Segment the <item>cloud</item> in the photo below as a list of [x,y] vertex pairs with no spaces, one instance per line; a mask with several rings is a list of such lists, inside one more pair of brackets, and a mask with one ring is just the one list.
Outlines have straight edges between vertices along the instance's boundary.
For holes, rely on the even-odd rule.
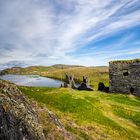
[[[44,1],[40,0],[23,0],[25,1],[17,0],[8,0],[4,1],[0,1],[0,20],[1,18],[0,27],[0,64],[6,63],[10,61],[23,61],[30,64],[47,65],[57,63],[77,64],[92,65],[100,65],[102,60],[106,56],[97,56],[97,58],[87,54],[90,53],[83,54],[84,58],[81,58],[78,53],[86,46],[88,51],[88,44],[93,43],[99,40],[99,41],[109,37],[121,31],[124,31],[135,26],[140,25],[140,7],[139,0],[120,0],[116,1],[112,0],[104,1],[106,0],[68,0],[67,2],[64,0],[48,0]],[[107,46],[110,47],[110,45],[106,45],[102,50],[96,50],[96,53],[100,54],[109,55],[105,50]],[[121,49],[123,44],[127,44],[127,42],[123,43],[122,40],[116,47]],[[112,52],[115,56],[114,51],[113,49]],[[73,54],[77,54],[77,56],[73,56]],[[104,64],[105,64],[107,60],[104,60]],[[132,49],[133,53],[134,51],[133,47]]]
[[10,62],[0,65],[0,70],[1,70],[13,67],[25,67],[31,65],[23,62],[25,61],[8,61]]

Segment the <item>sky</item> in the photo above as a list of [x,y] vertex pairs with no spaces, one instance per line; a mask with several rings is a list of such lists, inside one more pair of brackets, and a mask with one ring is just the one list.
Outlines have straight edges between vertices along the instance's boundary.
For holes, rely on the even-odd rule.
[[90,66],[95,66],[108,65],[109,61],[121,59],[131,59],[140,58],[140,0],[0,0],[0,68],[16,66],[42,65],[46,66],[56,64],[72,64]]

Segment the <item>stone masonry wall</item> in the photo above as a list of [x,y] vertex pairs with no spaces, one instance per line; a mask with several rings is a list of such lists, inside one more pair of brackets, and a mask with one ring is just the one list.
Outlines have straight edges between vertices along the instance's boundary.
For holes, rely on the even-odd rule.
[[110,92],[117,93],[130,93],[130,88],[133,88],[134,90],[134,94],[139,95],[140,97],[140,62],[130,62],[124,61],[126,62],[110,62],[109,65],[109,69],[110,85]]

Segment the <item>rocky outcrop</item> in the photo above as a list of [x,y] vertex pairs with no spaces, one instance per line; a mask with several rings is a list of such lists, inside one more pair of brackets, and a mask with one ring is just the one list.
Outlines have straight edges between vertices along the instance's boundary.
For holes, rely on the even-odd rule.
[[29,102],[24,96],[21,92],[16,86],[16,85],[0,80],[0,140],[45,140],[44,133],[43,135],[43,130],[40,124],[39,125],[38,117],[35,110],[32,107]]
[[64,126],[54,113],[48,109],[45,105],[41,105],[41,106],[35,101],[29,101],[18,88],[16,85],[2,80],[0,80],[0,140],[51,140],[59,139],[68,140],[76,140],[77,136],[73,135],[73,134],[66,130]]

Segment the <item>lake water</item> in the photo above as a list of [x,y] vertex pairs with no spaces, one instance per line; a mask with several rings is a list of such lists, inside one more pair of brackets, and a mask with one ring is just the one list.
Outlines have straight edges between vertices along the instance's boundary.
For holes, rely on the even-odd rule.
[[37,87],[35,86],[44,87],[60,87],[60,86],[63,82],[59,80],[51,79],[52,78],[43,77],[36,75],[18,75],[6,74],[8,75],[4,75],[0,76],[0,79],[7,80],[12,82],[16,84],[17,85],[28,86],[32,86]]

